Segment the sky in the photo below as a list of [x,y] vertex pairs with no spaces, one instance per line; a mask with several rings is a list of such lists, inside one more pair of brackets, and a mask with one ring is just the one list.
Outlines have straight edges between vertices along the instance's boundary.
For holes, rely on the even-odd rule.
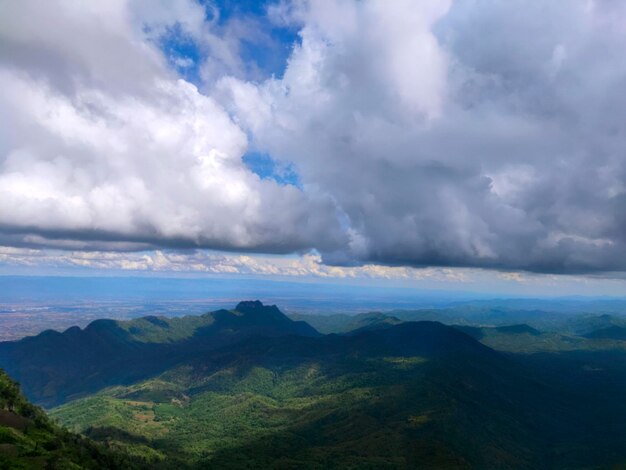
[[626,294],[626,76],[626,4],[613,0],[426,0],[208,1],[186,0],[112,0],[105,2],[12,0],[0,2],[0,274],[124,275],[131,274],[244,276],[365,283],[502,292],[608,295]]

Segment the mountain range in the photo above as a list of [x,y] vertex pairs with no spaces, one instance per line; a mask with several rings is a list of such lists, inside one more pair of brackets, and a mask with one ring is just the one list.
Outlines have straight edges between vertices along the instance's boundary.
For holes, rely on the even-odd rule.
[[375,314],[310,321],[325,333],[336,327],[341,332],[322,334],[299,317],[289,319],[275,306],[266,306],[257,301],[245,301],[232,309],[179,318],[149,317],[124,322],[99,319],[83,329],[71,328],[62,333],[49,331],[19,341],[0,343],[0,365],[21,383],[28,398],[48,408],[52,417],[70,430],[155,468],[582,468],[609,467],[626,463],[626,408],[622,399],[626,390],[625,341],[540,330],[525,324],[490,326],[447,325],[432,321],[403,321],[395,315]]

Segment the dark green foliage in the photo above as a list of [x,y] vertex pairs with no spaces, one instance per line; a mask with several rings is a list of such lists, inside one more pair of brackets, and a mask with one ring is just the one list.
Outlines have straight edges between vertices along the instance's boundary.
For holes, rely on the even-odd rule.
[[586,334],[585,337],[591,339],[607,339],[622,340],[626,340],[626,327],[622,327],[614,325],[608,327],[599,329]]
[[276,306],[265,306],[258,302],[242,302],[232,311],[221,310],[203,315],[169,319],[165,318],[147,317],[129,321],[99,320],[92,322],[83,330],[74,326],[62,333],[48,330],[35,337],[30,337],[14,342],[0,343],[0,365],[21,383],[26,394],[37,403],[46,406],[53,406],[89,393],[93,393],[107,386],[129,384],[155,375],[193,356],[257,335],[272,337],[292,334],[304,336],[319,336],[318,332],[306,323],[292,321],[282,314]]
[[29,403],[21,394],[18,385],[0,370],[0,469],[123,469],[144,468],[145,464],[138,460],[132,459],[123,453],[93,442],[83,437],[67,432],[51,422],[43,411]]
[[398,325],[348,336],[255,338],[196,357],[156,378],[131,386],[114,388],[93,397],[73,402],[54,410],[54,416],[72,428],[128,447],[131,452],[141,452],[147,446],[155,449],[164,457],[161,466],[213,468],[403,468],[417,466],[459,468],[471,466],[498,468],[538,468],[552,455],[549,444],[554,428],[549,414],[555,403],[541,384],[517,371],[513,362],[454,329],[432,321]]
[[[333,320],[342,333],[323,336],[302,322],[292,322],[275,307],[266,307],[257,302],[244,302],[232,311],[222,310],[197,317],[174,319],[148,317],[128,322],[96,322],[84,330],[51,333],[0,348],[0,357],[19,358],[18,368],[29,380],[41,403],[67,402],[51,411],[53,417],[72,429],[113,448],[119,448],[156,468],[361,468],[618,468],[626,462],[626,342],[613,338],[586,338],[579,335],[599,327],[618,325],[621,319],[606,315],[586,315],[562,322],[564,330],[540,329],[525,323],[448,326],[433,321],[405,322],[380,314],[361,315],[349,323],[343,318]],[[71,347],[84,352],[84,357],[72,358]],[[44,449],[58,449],[58,440],[50,440]],[[483,320],[492,314],[483,312],[475,315]],[[515,318],[536,318],[519,312]],[[110,357],[98,357],[107,350]]]
[[396,317],[378,312],[369,312],[353,315],[340,314],[322,315],[314,315],[290,314],[289,317],[294,320],[304,321],[310,324],[318,331],[325,334],[336,333],[346,333],[361,329],[371,329],[389,326],[403,322]]
[[[497,302],[493,301],[481,306],[480,303],[464,304],[440,309],[402,310],[389,312],[402,321],[415,321],[434,320],[459,327],[480,327],[517,328],[521,326],[534,329],[534,333],[547,333],[569,337],[585,336],[595,331],[616,327],[626,329],[626,317],[621,313],[602,314],[585,311],[559,309],[555,305],[556,311],[549,311],[538,309],[518,309],[507,306],[498,307]],[[585,308],[582,302],[578,308]],[[602,339],[621,339],[605,337]]]

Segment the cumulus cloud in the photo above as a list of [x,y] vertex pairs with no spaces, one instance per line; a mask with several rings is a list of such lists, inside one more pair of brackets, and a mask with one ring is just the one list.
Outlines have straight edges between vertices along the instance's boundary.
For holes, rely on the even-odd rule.
[[467,266],[557,272],[577,272],[626,269],[626,142],[623,87],[626,80],[624,9],[616,2],[569,1],[509,2],[461,0],[454,2],[329,1],[278,4],[272,12],[278,20],[300,24],[301,43],[295,48],[283,77],[257,85],[226,77],[220,83],[223,100],[253,134],[256,145],[277,157],[295,162],[303,182],[331,195],[344,215],[350,241],[347,248],[323,254],[328,263],[373,262],[394,265]]
[[339,245],[342,239],[330,200],[261,179],[245,166],[241,158],[248,146],[247,135],[211,97],[201,94],[195,86],[179,78],[168,68],[165,58],[154,45],[155,38],[174,26],[196,36],[204,34],[204,8],[189,2],[115,2],[4,2],[0,7],[2,52],[0,58],[0,108],[3,112],[0,149],[0,226],[4,243],[88,248],[101,247],[138,249],[156,245],[193,246],[275,252],[289,252],[317,245],[321,240],[330,247]]
[[437,268],[418,269],[406,267],[391,267],[376,265],[367,265],[356,267],[329,266],[323,263],[319,254],[311,252],[296,256],[247,255],[212,252],[205,250],[187,250],[183,251],[159,250],[125,253],[110,251],[74,251],[46,249],[0,247],[0,266],[27,268],[31,267],[60,269],[65,268],[84,268],[100,270],[112,270],[120,272],[187,273],[217,274],[224,275],[236,274],[260,276],[275,276],[295,278],[395,280],[408,281],[430,280],[444,282],[471,282],[472,274],[463,271]]
[[[267,8],[268,18],[279,26],[300,31],[283,74],[264,80],[251,71],[238,46],[243,38],[265,40],[243,19],[219,25],[218,14],[191,0],[168,2],[60,2],[3,2],[0,7],[0,243],[16,246],[46,246],[67,249],[143,250],[163,246],[285,253],[316,248],[328,270],[356,265],[471,267],[565,273],[626,270],[626,59],[624,53],[626,9],[618,2],[582,0],[499,1],[489,0],[365,1],[331,0],[274,3]],[[258,178],[241,160],[249,147],[297,170],[300,188]],[[167,57],[156,45],[171,32],[187,37],[207,53],[199,65],[184,57]],[[177,76],[174,68],[200,67],[200,89]]]

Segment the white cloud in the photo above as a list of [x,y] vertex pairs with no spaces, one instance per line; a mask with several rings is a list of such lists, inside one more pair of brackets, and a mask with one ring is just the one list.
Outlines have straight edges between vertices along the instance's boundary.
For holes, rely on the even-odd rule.
[[247,168],[241,159],[247,148],[247,136],[211,97],[201,94],[194,85],[175,77],[148,37],[177,23],[194,34],[202,35],[204,9],[191,2],[132,5],[146,15],[141,23],[125,1],[91,3],[61,2],[30,2],[4,3],[0,9],[4,53],[0,65],[0,108],[4,117],[0,161],[0,226],[7,228],[7,240],[27,244],[41,243],[68,246],[82,247],[85,242],[115,249],[109,242],[127,242],[286,252],[311,247],[323,238],[331,246],[341,240],[330,203],[302,193],[294,187],[282,187],[271,181],[263,181]]
[[[458,266],[565,273],[626,270],[626,95],[622,92],[626,76],[624,9],[618,2],[576,0],[526,2],[481,0],[435,1],[330,0],[278,3],[267,10],[273,22],[298,28],[300,40],[293,48],[284,75],[263,81],[241,54],[241,40],[271,43],[250,18],[235,17],[219,23],[217,10],[209,11],[193,0],[81,2],[0,2],[0,242],[6,245],[92,250],[144,250],[157,247],[198,247],[253,252],[286,253],[318,249],[325,263],[347,266],[339,268],[312,262],[305,271],[348,276],[351,268],[383,278],[389,268],[399,277],[405,266]],[[204,55],[197,72],[205,80],[200,90],[176,75],[167,64],[187,65],[182,56],[165,57],[156,44],[173,31],[191,40]],[[297,169],[303,189],[259,179],[241,161],[249,145]],[[144,262],[127,255],[130,264]]]
[[352,242],[342,250],[322,253],[326,262],[461,266],[564,272],[626,270],[626,173],[623,84],[626,77],[626,61],[622,52],[626,32],[614,18],[625,18],[623,9],[611,2],[565,1],[521,2],[466,1],[417,3],[331,0],[322,2],[281,3],[271,11],[275,21],[300,24],[301,44],[294,49],[283,77],[255,85],[227,77],[220,82],[221,99],[254,137],[256,146],[279,158],[295,161],[304,185],[331,195],[342,212]]
[[470,282],[470,277],[459,270],[428,268],[421,269],[372,265],[356,267],[340,267],[324,265],[319,254],[311,253],[291,257],[275,256],[230,254],[200,250],[172,251],[157,250],[145,252],[75,251],[44,249],[0,247],[0,266],[15,267],[66,268],[78,267],[92,270],[109,270],[143,272],[166,273],[240,274],[259,276],[276,276],[300,278],[305,277],[335,279],[376,279],[414,281],[432,280],[445,281]]

